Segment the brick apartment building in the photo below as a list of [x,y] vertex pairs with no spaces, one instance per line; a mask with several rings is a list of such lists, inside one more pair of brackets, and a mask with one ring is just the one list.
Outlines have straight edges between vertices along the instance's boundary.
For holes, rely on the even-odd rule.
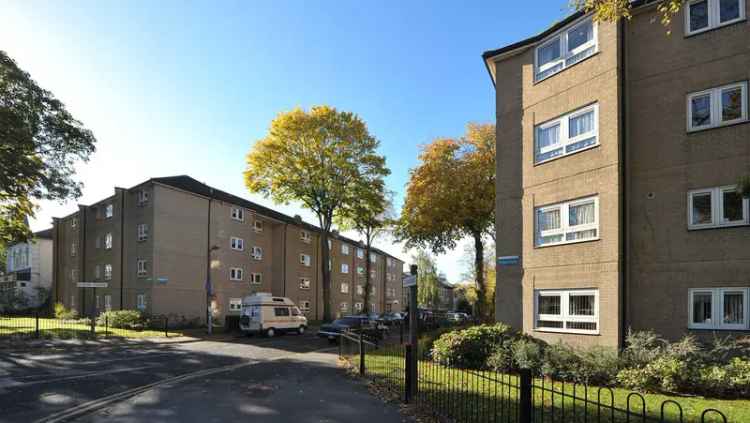
[[496,317],[540,338],[571,343],[621,346],[628,329],[652,329],[673,340],[688,332],[700,336],[750,334],[750,235],[747,200],[736,194],[735,185],[740,176],[750,174],[750,126],[748,122],[748,81],[750,77],[750,25],[746,19],[747,0],[699,0],[685,2],[682,13],[673,20],[671,34],[660,24],[654,2],[634,1],[633,19],[615,23],[596,23],[589,14],[575,13],[538,35],[482,55],[496,89],[497,143],[497,257],[512,257],[498,266]]
[[[229,315],[239,315],[242,297],[252,293],[266,292],[291,298],[310,319],[321,319],[323,315],[322,271],[319,262],[319,228],[302,221],[298,216],[291,217],[211,187],[187,176],[152,178],[129,189],[115,188],[114,195],[89,206],[80,206],[78,211],[64,218],[54,219],[53,235],[54,249],[54,299],[88,316],[109,309],[139,309],[151,315],[168,315],[174,318],[205,322],[207,270],[210,262],[210,277],[213,294],[212,309],[219,322]],[[401,311],[403,261],[375,248],[368,259],[360,243],[334,233],[331,240],[332,310],[338,315],[362,311],[365,261],[370,258],[373,290],[371,300],[373,312]],[[78,288],[78,282],[106,283],[106,288]]]

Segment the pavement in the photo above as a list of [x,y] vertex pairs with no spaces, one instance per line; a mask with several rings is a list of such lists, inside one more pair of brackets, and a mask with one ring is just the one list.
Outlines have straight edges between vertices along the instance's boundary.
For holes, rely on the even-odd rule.
[[258,422],[348,422],[373,419],[383,423],[409,421],[399,413],[398,405],[385,403],[370,394],[364,382],[348,376],[337,364],[337,348],[309,333],[305,335],[287,335],[273,339],[227,336],[204,339],[171,339],[166,342],[49,343],[30,347],[0,349],[0,422],[210,422],[235,420]]

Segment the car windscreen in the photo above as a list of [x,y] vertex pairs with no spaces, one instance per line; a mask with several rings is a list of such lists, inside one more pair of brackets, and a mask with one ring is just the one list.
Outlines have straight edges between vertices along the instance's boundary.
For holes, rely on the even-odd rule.
[[358,326],[360,325],[360,319],[352,318],[345,318],[341,319],[338,319],[333,322],[336,325],[343,325],[351,327]]

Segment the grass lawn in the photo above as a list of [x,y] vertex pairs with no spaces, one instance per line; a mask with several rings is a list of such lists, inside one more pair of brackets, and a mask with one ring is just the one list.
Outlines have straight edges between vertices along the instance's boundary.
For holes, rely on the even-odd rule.
[[[419,400],[431,410],[462,422],[488,422],[501,421],[515,422],[519,391],[517,377],[496,372],[465,370],[450,368],[425,360],[419,360]],[[533,422],[627,422],[627,399],[632,391],[616,388],[611,389],[606,388],[575,386],[570,383],[554,383],[554,394],[549,380],[535,379],[533,393]],[[681,397],[652,394],[643,394],[645,409],[638,395],[633,395],[630,400],[631,422],[642,422],[644,413],[648,421],[659,421],[662,402],[669,400],[681,404],[684,418],[679,419],[679,411],[673,403],[667,403],[664,407],[664,422],[701,422],[701,413],[706,409],[712,408],[720,410],[727,418],[728,422],[750,422],[750,399],[736,400],[722,400],[699,397]],[[377,383],[393,388],[396,393],[403,393],[404,375],[404,360],[402,349],[387,347],[373,351],[368,351],[365,362],[367,374]],[[716,414],[710,413],[705,416],[705,423],[724,421]],[[352,356],[353,365],[358,365],[358,357]],[[602,407],[595,405],[599,394]],[[597,421],[598,412],[602,415]]]
[[[79,338],[92,336],[90,325],[80,323],[76,321],[48,318],[39,318],[39,324],[40,336],[44,338]],[[36,319],[33,317],[0,317],[0,337],[8,336],[27,337],[34,337],[36,329]],[[97,336],[101,337],[106,335],[115,337],[132,338],[159,337],[164,337],[166,333],[162,330],[141,330],[141,331],[126,329],[105,328],[104,326],[96,326],[95,331]],[[183,333],[170,331],[168,336],[181,336]]]

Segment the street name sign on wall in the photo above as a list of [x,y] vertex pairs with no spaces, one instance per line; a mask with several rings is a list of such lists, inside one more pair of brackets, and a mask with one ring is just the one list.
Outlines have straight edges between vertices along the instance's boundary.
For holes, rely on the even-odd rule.
[[519,256],[515,255],[516,256],[502,256],[498,257],[498,264],[501,266],[516,266],[520,263],[520,259]]
[[108,283],[104,282],[78,282],[77,285],[78,288],[106,288],[108,287]]

